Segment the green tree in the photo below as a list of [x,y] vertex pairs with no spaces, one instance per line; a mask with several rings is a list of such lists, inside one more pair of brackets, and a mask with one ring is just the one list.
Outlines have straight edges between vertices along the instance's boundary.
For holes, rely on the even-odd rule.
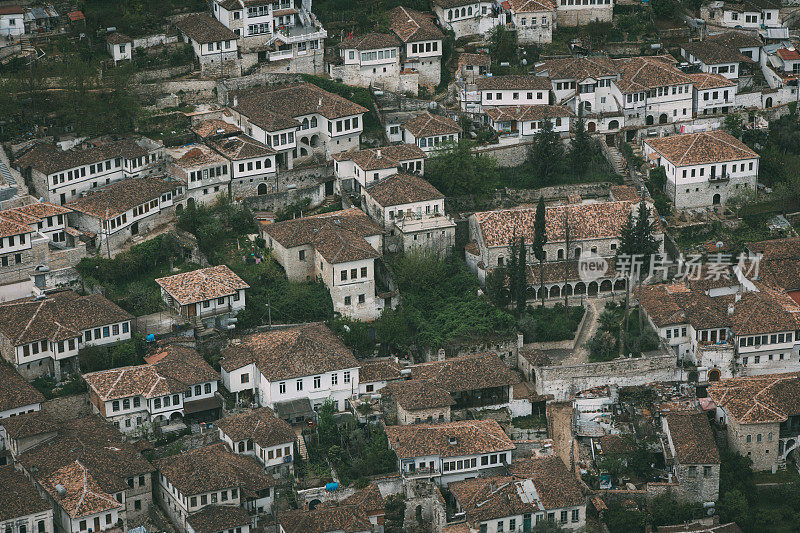
[[717,507],[721,520],[728,522],[735,522],[742,525],[749,522],[750,514],[750,504],[744,494],[737,490],[732,490],[724,493],[721,498]]
[[446,145],[434,153],[426,162],[425,177],[441,192],[447,196],[472,195],[484,195],[489,193],[497,187],[497,164],[493,158],[473,153],[471,149],[473,144],[470,140],[462,139],[456,144]]
[[728,131],[730,134],[738,139],[741,139],[743,131],[742,118],[740,114],[734,113],[726,116],[724,122],[724,129]]
[[514,65],[517,61],[518,40],[516,31],[509,31],[503,26],[496,26],[489,32],[490,50],[490,54],[494,62],[498,63],[507,62]]
[[544,120],[542,128],[533,138],[533,142],[528,154],[528,163],[541,180],[547,180],[555,178],[562,171],[564,164],[564,148],[559,135],[553,129],[553,125],[551,120]]
[[656,18],[670,19],[674,19],[679,12],[680,8],[679,4],[673,0],[651,0],[650,4]]
[[517,307],[516,312],[518,317],[524,314],[527,302],[527,250],[524,236],[519,236],[517,244],[518,249],[517,254],[517,272],[515,276],[515,281],[514,290]]
[[655,221],[650,219],[650,209],[643,199],[639,205],[636,217],[631,213],[621,230],[621,243],[617,250],[617,258],[642,258],[640,276],[646,275],[649,271],[651,257],[659,251],[660,244],[655,237]]
[[505,266],[499,266],[494,269],[486,276],[485,287],[485,291],[489,299],[493,304],[502,309],[506,309],[510,303],[511,299],[507,285],[508,273]]
[[620,502],[612,502],[604,513],[603,520],[609,529],[610,533],[644,533],[647,521],[647,514],[638,510],[629,510],[624,508]]
[[406,503],[401,494],[387,496],[385,507],[385,525],[384,529],[385,533],[404,533],[404,521],[405,517]]
[[582,110],[575,125],[575,133],[570,148],[569,157],[572,170],[576,173],[582,176],[587,173],[591,165],[593,152],[596,150],[593,140],[586,130]]
[[544,308],[545,302],[544,260],[545,256],[544,246],[547,242],[546,227],[546,210],[544,200],[542,196],[540,196],[537,206],[534,223],[534,240],[532,244],[533,251],[535,258],[539,261],[540,267],[540,280],[541,304]]

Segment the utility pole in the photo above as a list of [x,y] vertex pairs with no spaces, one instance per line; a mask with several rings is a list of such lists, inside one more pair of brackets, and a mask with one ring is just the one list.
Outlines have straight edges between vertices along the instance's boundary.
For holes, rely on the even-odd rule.
[[271,299],[269,295],[267,295],[267,299],[268,319],[268,324],[270,329],[272,328],[271,311]]

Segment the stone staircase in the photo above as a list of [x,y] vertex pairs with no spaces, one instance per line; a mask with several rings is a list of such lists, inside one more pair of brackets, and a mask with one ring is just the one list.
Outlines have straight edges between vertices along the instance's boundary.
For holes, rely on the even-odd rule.
[[606,146],[606,152],[607,158],[616,173],[622,175],[626,175],[626,163],[624,157],[619,150],[615,147]]
[[302,430],[299,428],[295,428],[298,453],[302,459],[307,460],[308,458],[308,453],[306,444],[304,439],[302,435]]

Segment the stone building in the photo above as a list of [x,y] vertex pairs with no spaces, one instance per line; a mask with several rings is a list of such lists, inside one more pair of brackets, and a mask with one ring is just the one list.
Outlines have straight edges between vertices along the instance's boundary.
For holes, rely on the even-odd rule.
[[706,413],[696,412],[671,412],[662,417],[662,427],[665,433],[662,443],[666,460],[678,482],[678,497],[695,503],[716,502],[719,496],[720,457]]
[[737,83],[719,74],[701,73],[688,74],[693,82],[693,108],[696,117],[720,114],[727,114],[736,106]]
[[479,35],[486,35],[495,27],[506,23],[495,2],[484,0],[433,0],[432,9],[437,18],[441,27],[454,32],[456,40],[463,37]]
[[360,193],[361,189],[369,184],[386,178],[399,172],[418,175],[424,175],[424,162],[427,157],[426,153],[415,144],[401,144],[338,153],[333,155],[334,170],[338,183],[338,189],[343,192],[349,192]]
[[230,168],[230,174],[229,193],[231,198],[238,199],[278,192],[277,178],[277,152],[269,146],[243,134],[239,134],[206,141],[209,146],[228,160]]
[[401,50],[401,72],[410,72],[414,71],[418,73],[418,81],[419,85],[434,86],[439,85],[441,81],[441,62],[443,51],[442,46],[445,34],[433,23],[430,16],[415,10],[403,6],[399,6],[389,11],[390,28],[404,44]]
[[186,43],[191,45],[197,62],[204,74],[221,77],[241,74],[241,65],[239,60],[237,36],[230,30],[213,17],[204,14],[190,14],[179,20],[176,25]]
[[228,195],[231,180],[230,163],[228,159],[204,144],[193,143],[179,147],[170,149],[174,161],[169,166],[169,173],[172,178],[183,182],[187,204],[196,203],[207,205],[212,205],[221,197]]
[[546,44],[552,42],[552,33],[556,26],[556,4],[548,0],[509,0],[506,21],[510,17],[513,27],[516,31],[519,44]]
[[402,139],[403,143],[415,144],[426,153],[432,152],[449,144],[458,142],[462,129],[452,118],[425,112],[403,124]]
[[291,476],[293,472],[294,445],[297,438],[292,427],[285,421],[277,417],[276,413],[268,407],[264,406],[256,409],[235,414],[217,420],[215,424],[219,431],[220,439],[227,444],[234,453],[251,455],[261,462],[268,473],[286,477]]
[[328,73],[330,77],[347,85],[363,87],[373,87],[394,92],[416,91],[416,78],[409,86],[406,73],[401,76],[400,60],[400,48],[402,44],[394,34],[374,33],[369,33],[352,37],[341,42],[334,47],[334,55],[327,64]]
[[567,27],[582,26],[594,21],[605,22],[612,22],[613,16],[613,10],[615,2],[612,0],[557,0],[556,9],[556,13],[558,25]]
[[451,407],[455,402],[447,391],[429,381],[421,379],[417,380],[399,380],[388,383],[381,393],[388,397],[384,400],[391,411],[393,406],[395,412],[397,425],[406,425],[424,422],[430,423],[437,422],[449,422],[451,418]]

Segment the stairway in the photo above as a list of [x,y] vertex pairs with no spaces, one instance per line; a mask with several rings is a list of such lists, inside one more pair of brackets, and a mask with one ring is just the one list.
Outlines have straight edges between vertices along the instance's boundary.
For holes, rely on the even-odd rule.
[[607,149],[607,158],[612,166],[614,170],[617,174],[624,175],[626,174],[626,163],[623,156],[619,150],[615,147],[610,147],[610,145]]
[[308,453],[305,441],[302,435],[302,430],[298,428],[295,429],[297,437],[296,437],[298,453],[302,459],[307,460],[308,458]]

